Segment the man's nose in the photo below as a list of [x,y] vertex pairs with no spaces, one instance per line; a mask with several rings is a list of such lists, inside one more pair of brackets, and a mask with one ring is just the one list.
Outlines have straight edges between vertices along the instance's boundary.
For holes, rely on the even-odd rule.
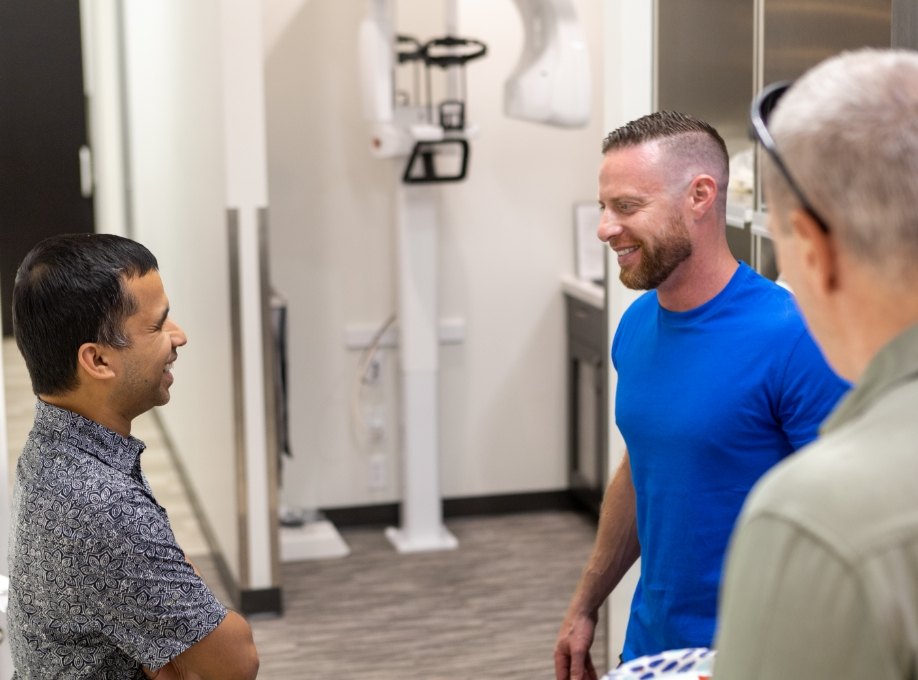
[[177,347],[184,346],[187,342],[187,337],[183,329],[176,323],[170,319],[169,322],[172,327],[170,331],[173,346]]
[[622,233],[622,228],[618,221],[610,210],[606,209],[602,211],[597,231],[597,236],[602,242],[607,242],[614,237]]

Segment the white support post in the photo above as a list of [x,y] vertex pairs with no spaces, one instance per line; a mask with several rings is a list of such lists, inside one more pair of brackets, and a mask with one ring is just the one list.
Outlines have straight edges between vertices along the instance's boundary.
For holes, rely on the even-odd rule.
[[403,448],[402,455],[403,484],[400,528],[391,527],[386,530],[386,535],[399,552],[406,553],[452,549],[458,547],[458,540],[443,526],[439,476],[438,412],[437,215],[436,190],[428,186],[400,185],[398,196],[397,235],[400,354],[402,385]]
[[[612,130],[630,121],[653,111],[654,38],[654,0],[608,0],[604,5],[604,117],[606,130]],[[632,597],[641,570],[638,562],[625,575],[607,600],[607,658],[611,667],[622,650]],[[637,296],[635,292],[626,290],[618,281],[618,266],[613,251],[606,249],[606,292],[607,338],[612,338],[623,312]],[[613,471],[617,468],[624,451],[624,443],[615,427],[609,430],[608,470]],[[608,414],[610,423],[614,423],[615,403],[615,374],[611,367],[607,371]]]
[[239,295],[241,322],[242,377],[245,388],[241,416],[245,422],[244,460],[240,470],[239,504],[242,511],[240,530],[241,587],[245,590],[266,590],[279,587],[279,557],[276,494],[271,467],[277,464],[272,452],[268,451],[264,359],[263,317],[261,244],[259,240],[259,212],[267,208],[267,163],[265,132],[263,54],[261,26],[261,4],[256,0],[221,0],[225,175],[227,208],[238,213]]

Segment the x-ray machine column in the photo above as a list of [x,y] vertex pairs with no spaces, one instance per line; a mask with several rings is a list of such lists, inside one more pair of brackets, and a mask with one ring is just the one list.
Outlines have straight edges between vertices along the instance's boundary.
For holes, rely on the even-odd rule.
[[429,185],[400,184],[398,191],[397,224],[400,370],[401,374],[402,410],[404,420],[402,458],[404,490],[401,513],[401,526],[387,528],[386,535],[401,553],[455,548],[459,543],[443,524],[439,476],[438,413],[438,318],[437,295],[438,225],[437,192]]

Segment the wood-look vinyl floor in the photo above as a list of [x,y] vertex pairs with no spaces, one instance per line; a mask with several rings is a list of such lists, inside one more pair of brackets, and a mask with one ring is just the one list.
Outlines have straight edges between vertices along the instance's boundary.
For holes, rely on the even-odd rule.
[[[380,529],[356,529],[341,531],[353,554],[343,559],[294,563],[283,565],[284,616],[277,618],[253,618],[251,622],[261,661],[260,680],[314,680],[336,678],[352,680],[554,679],[552,654],[555,637],[569,599],[591,547],[596,525],[589,519],[573,513],[544,513],[450,520],[448,526],[461,542],[458,550],[401,556],[390,545]],[[601,622],[594,647],[600,672],[606,670],[604,627]],[[211,562],[199,557],[196,562],[209,582],[217,580]]]

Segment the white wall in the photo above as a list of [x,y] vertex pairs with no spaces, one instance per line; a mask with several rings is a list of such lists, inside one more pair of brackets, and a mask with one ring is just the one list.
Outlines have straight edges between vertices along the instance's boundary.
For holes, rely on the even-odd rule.
[[[488,43],[488,57],[468,65],[468,117],[481,126],[481,136],[473,142],[468,180],[442,187],[439,271],[441,316],[465,319],[465,342],[441,347],[440,426],[442,491],[447,498],[565,488],[564,316],[559,278],[573,267],[572,203],[595,198],[602,127],[601,4],[585,0],[575,2],[585,28],[594,71],[594,112],[589,128],[569,132],[510,120],[502,115],[503,82],[514,67],[522,45],[521,22],[511,1],[463,0],[459,4],[459,32]],[[350,325],[379,325],[395,308],[393,189],[403,164],[372,159],[367,149],[368,127],[361,118],[355,42],[365,3],[330,0],[289,1],[279,6],[265,0],[268,145],[273,278],[290,302],[290,353],[293,462],[284,470],[286,501],[328,507],[398,500],[396,413],[397,356],[390,350],[383,368],[388,424],[385,441],[389,478],[383,490],[367,489],[367,452],[355,440],[349,417],[352,386],[360,354],[344,347],[344,332]],[[428,39],[444,32],[442,2],[400,1],[398,29]]]
[[94,215],[96,232],[129,235],[129,216],[126,202],[127,176],[125,171],[124,138],[122,108],[122,75],[120,69],[120,21],[118,0],[80,0],[84,83],[84,91],[88,99],[88,122],[92,153],[92,165],[94,184]]
[[228,565],[238,579],[239,551],[232,395],[228,257],[225,210],[226,201],[222,128],[220,17],[218,0],[163,0],[153,3],[142,0],[125,1],[129,117],[129,148],[132,161],[134,237],[149,247],[158,258],[174,318],[188,334],[188,346],[179,350],[171,403],[159,411],[193,484]]

